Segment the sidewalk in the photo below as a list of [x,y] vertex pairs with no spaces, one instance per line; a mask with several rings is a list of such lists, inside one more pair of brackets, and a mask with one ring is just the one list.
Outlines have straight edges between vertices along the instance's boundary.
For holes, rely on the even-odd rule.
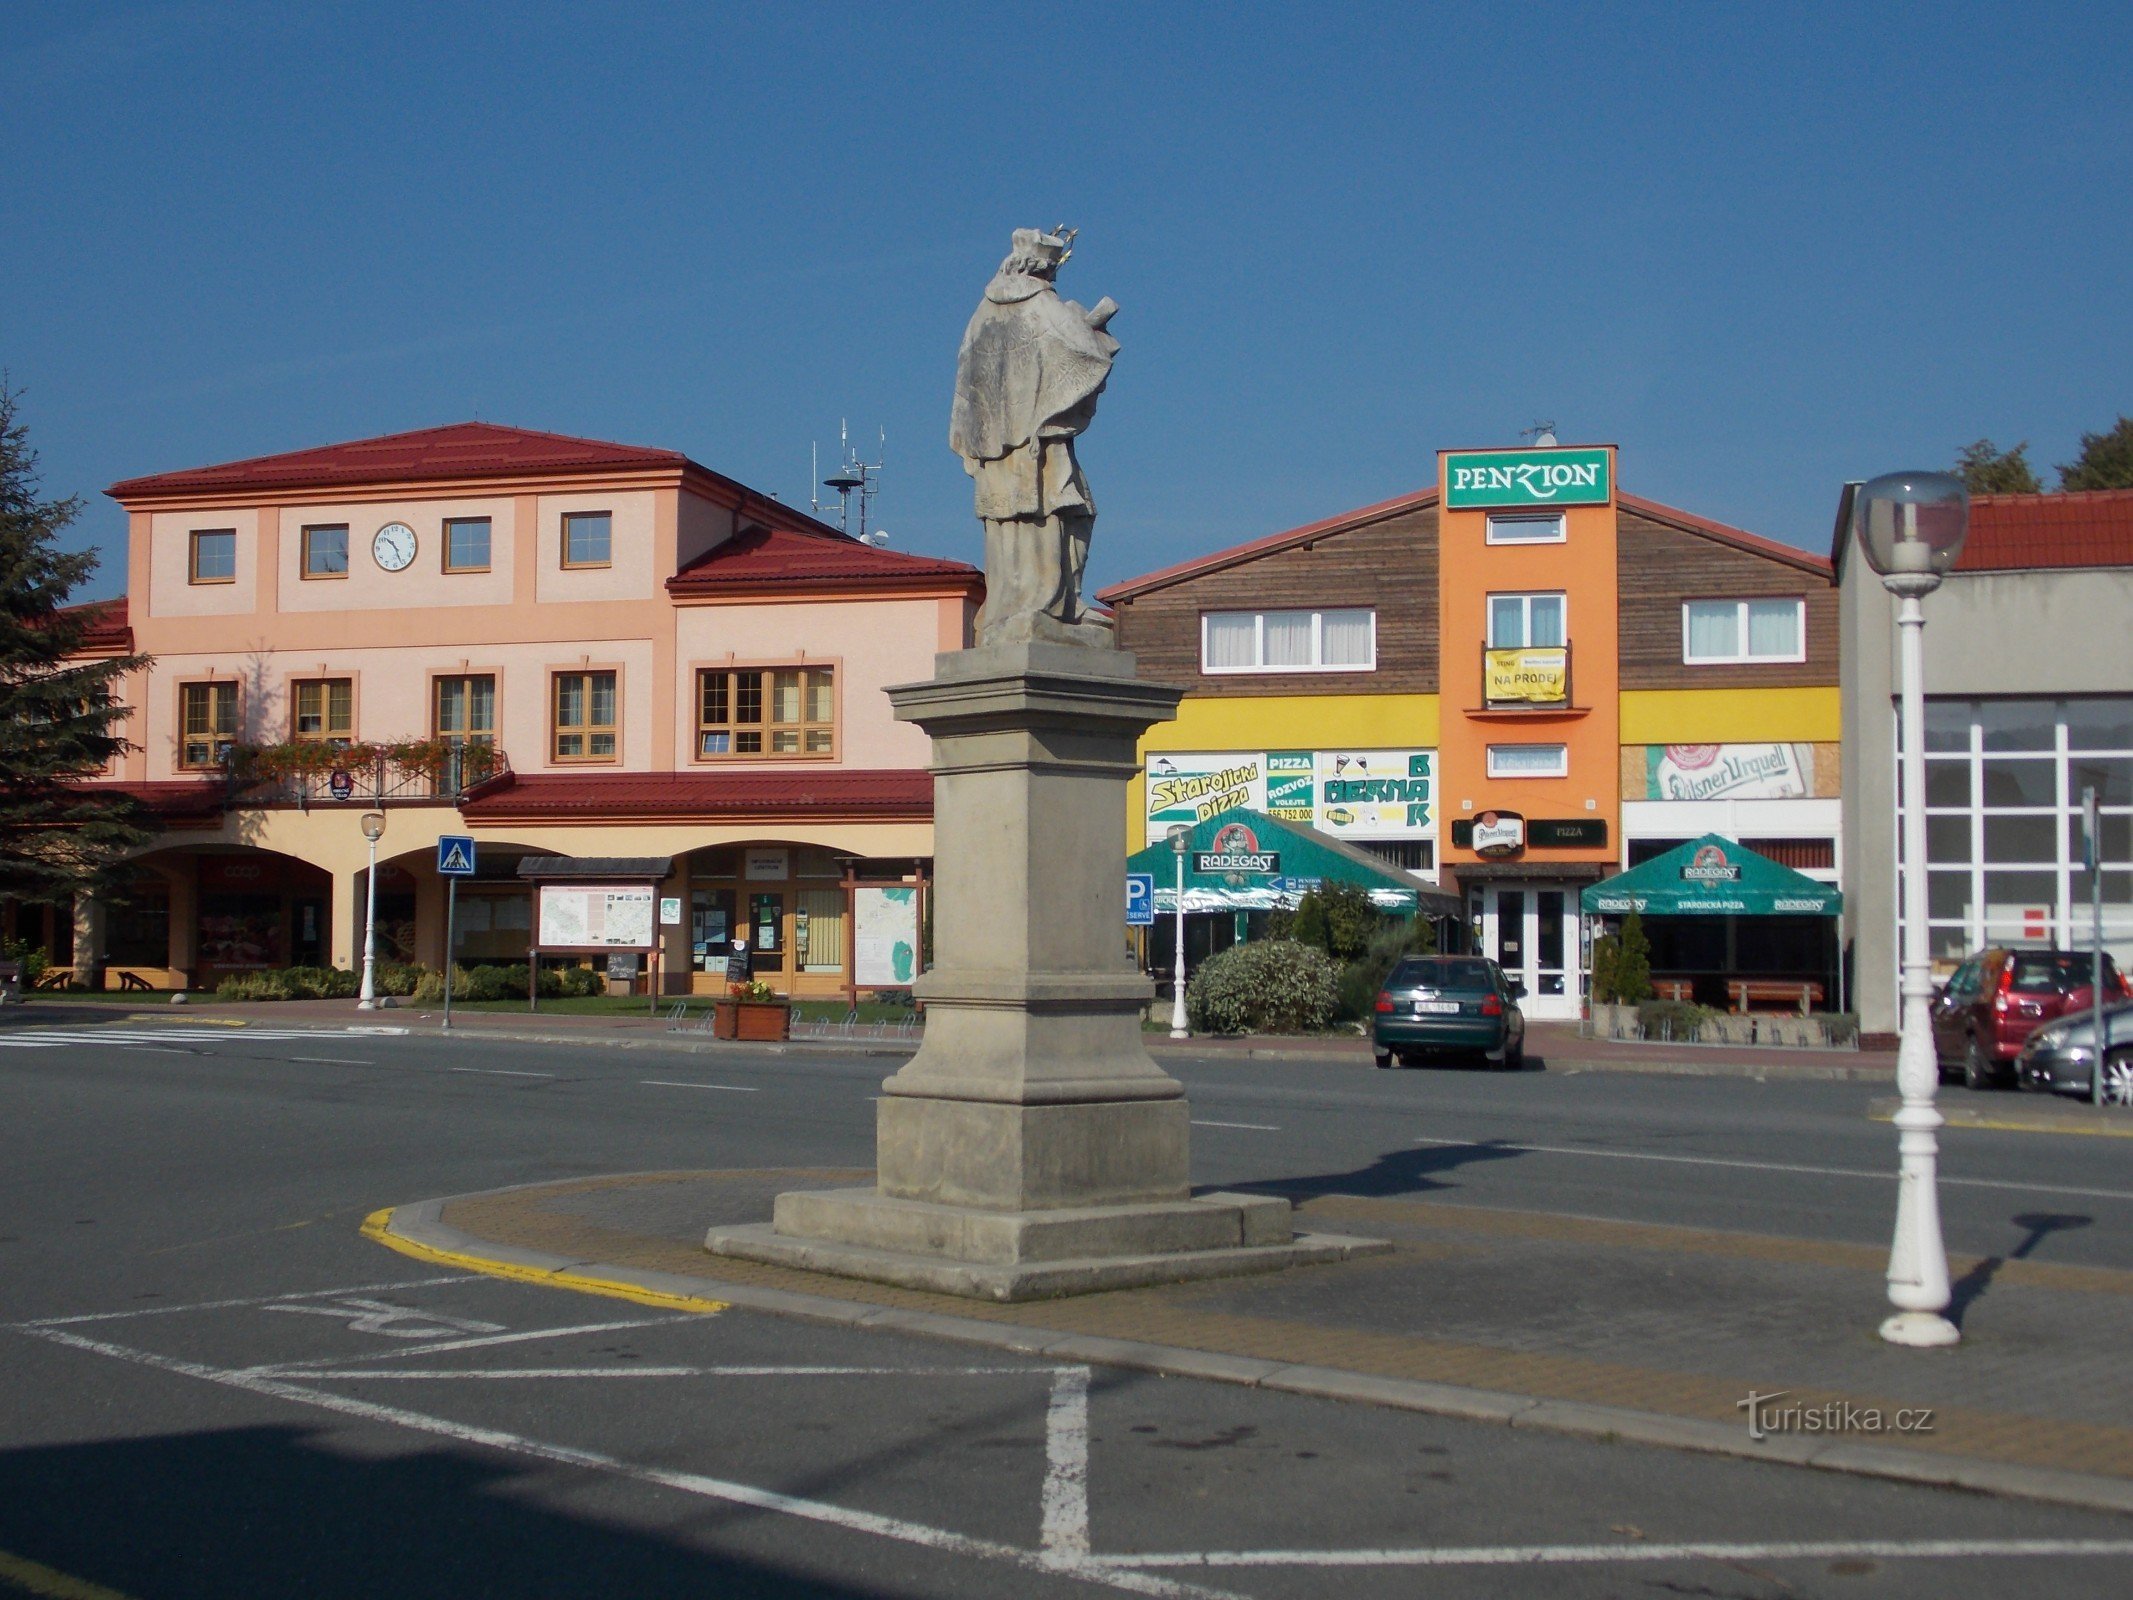
[[[1894,1054],[1749,1046],[1697,1046],[1579,1038],[1575,1022],[1536,1022],[1529,1025],[1528,1069],[1556,1072],[1624,1072],[1665,1075],[1894,1081]],[[181,1024],[344,1027],[367,1026],[435,1032],[442,1021],[439,1009],[405,1004],[364,1013],[349,1000],[307,1000],[265,1003],[195,1001],[182,1007],[113,994],[108,1000],[37,1000],[0,1010],[0,1025],[79,1026],[101,1023],[154,1021]],[[781,1046],[719,1042],[695,1028],[707,1004],[693,1000],[688,1031],[676,1032],[666,1018],[676,1000],[661,999],[657,1015],[454,1010],[454,1034],[508,1036],[525,1042],[580,1044],[592,1039],[636,1046],[747,1052],[798,1048],[852,1050],[870,1054],[908,1054],[916,1049],[916,1038],[870,1036],[864,1028],[848,1038],[823,1030],[808,1032]],[[1364,1067],[1372,1061],[1369,1041],[1361,1036],[1293,1036],[1199,1037],[1179,1042],[1152,1030],[1143,1037],[1157,1059],[1180,1054],[1205,1059],[1319,1061]]]
[[[1393,1254],[1272,1274],[1014,1305],[987,1304],[712,1257],[700,1245],[709,1224],[765,1219],[780,1189],[866,1184],[861,1171],[737,1170],[591,1178],[411,1204],[372,1219],[365,1232],[422,1258],[609,1292],[679,1296],[1123,1366],[1602,1437],[2133,1511],[2133,1374],[2123,1356],[2133,1273],[2014,1259],[1953,1259],[1962,1345],[1951,1351],[1896,1350],[1875,1337],[1885,1304],[1885,1248],[1479,1207],[1435,1197],[1433,1174],[1471,1161],[1519,1158],[1481,1146],[1398,1154],[1369,1170],[1271,1187],[1299,1202],[1301,1226],[1393,1240]],[[1750,1393],[1784,1392],[1763,1439],[1751,1438],[1742,1403]],[[1891,1432],[1896,1414],[1931,1411],[1928,1431]],[[1808,1415],[1842,1424],[1809,1430]]]

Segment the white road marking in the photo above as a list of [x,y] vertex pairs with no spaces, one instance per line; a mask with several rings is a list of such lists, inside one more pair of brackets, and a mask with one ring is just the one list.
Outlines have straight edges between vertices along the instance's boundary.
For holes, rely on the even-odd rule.
[[[731,1377],[914,1377],[1027,1376],[1047,1369],[1026,1367],[958,1367],[922,1368],[855,1366],[763,1366],[729,1365],[725,1366],[633,1366],[606,1368],[571,1367],[498,1369],[351,1369],[308,1367],[301,1370],[302,1381],[421,1381]],[[244,1369],[251,1372],[298,1375],[292,1367]],[[422,1347],[422,1354],[447,1347],[439,1344]]]
[[1088,1482],[1088,1367],[1061,1368],[1054,1375],[1047,1409],[1046,1472],[1041,1499],[1041,1542],[1045,1555],[1068,1567],[1090,1559]]
[[1191,1125],[1196,1126],[1255,1131],[1280,1131],[1279,1126],[1234,1122],[1197,1119],[1190,1119]]
[[1855,1540],[1733,1543],[1704,1542],[1589,1545],[1414,1548],[1401,1549],[1216,1551],[1089,1558],[1094,1566],[1114,1568],[1237,1567],[1505,1566],[1718,1561],[1830,1560],[1851,1558],[1924,1559],[2099,1557],[2133,1555],[2133,1539],[2012,1539],[2004,1540]]
[[[1894,1169],[1870,1170],[1628,1151],[1518,1143],[1492,1140],[1418,1137],[1412,1142],[1434,1146],[1483,1148],[1523,1153],[1538,1153],[1688,1165],[1889,1182],[1895,1178]],[[2018,1181],[1955,1177],[1943,1173],[1937,1178],[1941,1185],[2133,1201],[2133,1191],[2051,1185]]]
[[342,1320],[350,1330],[394,1339],[439,1340],[455,1333],[481,1335],[502,1333],[504,1325],[482,1320],[450,1316],[363,1297],[347,1296],[324,1304],[278,1303],[261,1307],[262,1312],[321,1316]]
[[295,1055],[286,1057],[289,1061],[322,1064],[340,1064],[369,1066],[376,1064],[366,1059]]
[[119,1043],[114,1048],[140,1053],[192,1054],[197,1052],[163,1046],[134,1043]]
[[432,1355],[436,1353],[544,1340],[574,1335],[619,1331],[698,1320],[697,1312],[540,1329],[426,1343],[416,1348],[385,1350],[357,1356],[328,1356],[288,1362],[264,1364],[239,1370],[256,1374],[295,1373],[315,1368],[340,1367],[351,1364],[394,1360],[417,1354]]
[[314,1041],[343,1034],[390,1032],[405,1033],[405,1029],[382,1030],[372,1029],[232,1029],[182,1026],[147,1029],[123,1029],[98,1027],[9,1029],[0,1034],[0,1048],[45,1049],[98,1044],[119,1046],[159,1044],[218,1045],[252,1042]]
[[494,1075],[506,1075],[539,1078],[552,1078],[558,1075],[553,1073],[512,1069],[489,1069],[463,1066],[447,1068],[449,1072]]
[[475,1274],[464,1273],[418,1279],[367,1284],[340,1288],[93,1313],[32,1320],[10,1325],[23,1331],[88,1323],[212,1310],[261,1306],[283,1302],[357,1294],[386,1292],[454,1284],[485,1285],[504,1281]]
[[757,1087],[734,1086],[719,1084],[687,1082],[671,1080],[638,1080],[642,1084],[648,1085],[747,1093],[760,1092]]
[[579,1470],[586,1470],[977,1560],[999,1562],[1027,1571],[1061,1573],[1128,1592],[1174,1600],[1243,1600],[1238,1596],[1150,1573],[1136,1572],[1087,1557],[1055,1556],[978,1537],[689,1472],[626,1461],[613,1456],[314,1389],[263,1374],[233,1371],[102,1341],[48,1327],[25,1327],[24,1332],[65,1346],[266,1397],[310,1406],[368,1422],[393,1426]]

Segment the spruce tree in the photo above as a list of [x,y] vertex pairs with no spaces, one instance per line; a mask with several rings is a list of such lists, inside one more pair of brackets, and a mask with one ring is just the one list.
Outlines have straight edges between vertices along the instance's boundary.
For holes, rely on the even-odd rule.
[[2133,419],[2121,415],[2111,429],[2097,433],[2084,433],[2081,437],[2081,449],[2076,461],[2059,466],[2062,490],[2074,491],[2133,488]]
[[96,620],[94,608],[66,606],[72,591],[96,569],[94,553],[61,551],[56,538],[81,512],[79,499],[39,500],[36,456],[17,414],[17,397],[0,378],[0,899],[57,905],[80,893],[112,898],[124,880],[123,860],[152,838],[138,805],[122,793],[85,785],[129,746],[118,728],[127,710],[121,698],[124,677],[148,663],[144,656],[83,657],[80,652]]
[[2035,494],[2043,492],[2043,488],[2026,456],[2027,440],[2005,451],[1999,450],[1990,439],[1981,439],[1959,451],[1955,470],[1971,494]]
[[1615,988],[1622,1003],[1640,1004],[1652,998],[1655,992],[1651,979],[1650,944],[1639,912],[1631,909],[1621,925],[1614,975]]

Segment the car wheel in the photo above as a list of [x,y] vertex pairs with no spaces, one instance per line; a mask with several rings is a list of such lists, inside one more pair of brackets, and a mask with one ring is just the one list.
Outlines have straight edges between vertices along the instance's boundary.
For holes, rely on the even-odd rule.
[[1988,1090],[1996,1086],[1996,1075],[1975,1034],[1966,1038],[1962,1070],[1965,1086],[1976,1091]]
[[2133,1105],[2133,1049],[2121,1048],[2111,1052],[2105,1060],[2102,1097],[2105,1103],[2120,1106]]
[[1379,1069],[1390,1069],[1394,1063],[1394,1056],[1392,1052],[1385,1050],[1376,1050],[1374,1054],[1374,1064]]
[[1502,1063],[1502,1070],[1509,1072],[1522,1072],[1524,1068],[1524,1053],[1522,1040],[1519,1044],[1506,1050]]

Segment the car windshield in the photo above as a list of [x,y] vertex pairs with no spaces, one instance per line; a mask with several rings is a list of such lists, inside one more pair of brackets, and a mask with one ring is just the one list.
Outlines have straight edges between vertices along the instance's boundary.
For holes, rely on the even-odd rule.
[[[2014,959],[2014,970],[2009,988],[2016,993],[2044,994],[2087,985],[2090,980],[2092,956],[2067,951],[2041,954],[2019,954]],[[2107,954],[2104,967],[2107,982],[2115,981],[2117,976],[2115,965]]]
[[1397,987],[1426,987],[1444,989],[1490,989],[1494,987],[1487,962],[1479,959],[1447,959],[1403,963],[1394,974],[1391,984]]

